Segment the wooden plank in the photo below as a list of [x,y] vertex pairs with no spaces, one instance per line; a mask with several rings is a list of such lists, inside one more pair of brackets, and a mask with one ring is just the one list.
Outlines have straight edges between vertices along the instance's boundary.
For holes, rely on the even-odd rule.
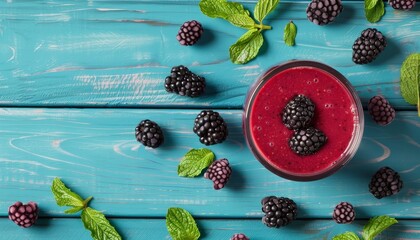
[[[56,206],[50,190],[52,179],[59,176],[73,189],[84,197],[95,196],[92,205],[112,216],[128,216],[163,217],[170,206],[187,207],[199,217],[235,217],[258,218],[262,216],[260,200],[267,195],[285,196],[294,199],[300,207],[300,218],[329,218],[335,205],[342,201],[349,201],[355,205],[358,216],[363,217],[386,214],[404,218],[418,218],[420,214],[420,185],[419,176],[420,121],[415,112],[398,112],[396,121],[385,127],[376,126],[367,116],[364,138],[355,159],[335,175],[315,182],[294,182],[280,178],[266,170],[250,153],[244,141],[241,126],[241,110],[219,111],[227,122],[230,134],[226,142],[209,147],[220,158],[229,158],[233,169],[233,175],[228,185],[220,191],[213,190],[212,183],[201,176],[191,179],[177,176],[177,166],[181,158],[189,149],[204,147],[192,131],[193,121],[199,110],[164,110],[106,109],[50,109],[2,108],[0,112],[0,216],[7,216],[7,207],[16,201],[37,201],[47,216],[63,216],[64,208]],[[367,191],[371,175],[382,166],[389,166],[400,172],[405,188],[396,196],[378,200]],[[134,139],[134,129],[140,120],[147,118],[157,121],[163,129],[166,139],[165,144],[157,149],[145,149]]]
[[[165,1],[158,4],[153,1],[66,1],[55,2],[33,1],[1,1],[0,6],[1,33],[0,44],[0,106],[105,106],[194,107],[241,108],[248,88],[256,78],[273,65],[292,59],[307,59],[320,61],[332,66],[345,75],[354,85],[365,103],[375,94],[384,94],[395,107],[402,109],[411,108],[401,97],[399,87],[399,67],[408,54],[420,50],[420,24],[417,11],[394,11],[388,5],[386,16],[377,24],[370,24],[365,20],[362,2],[344,2],[344,11],[334,24],[322,27],[316,26],[306,19],[305,10],[307,2],[281,2],[278,10],[267,19],[267,23],[273,26],[273,30],[264,32],[266,43],[257,59],[246,65],[234,65],[228,59],[228,48],[245,32],[222,20],[208,18],[201,13],[195,1]],[[209,85],[205,96],[193,100],[166,93],[163,86],[164,77],[168,75],[171,67],[182,63],[196,73],[206,77]],[[382,31],[389,41],[386,51],[372,64],[361,66],[355,65],[351,59],[351,46],[362,30],[368,27],[375,27]],[[197,46],[189,47],[180,46],[174,37],[184,20],[198,19],[206,30],[202,40]],[[299,28],[296,47],[286,47],[282,41],[283,29],[289,20],[293,20]],[[248,9],[253,9],[253,4],[247,4]]]
[[[281,229],[271,229],[262,224],[260,220],[222,220],[196,219],[201,235],[200,239],[229,239],[235,233],[244,232],[251,240],[276,239],[297,239],[301,240],[324,239],[332,239],[333,236],[349,231],[361,233],[363,226],[367,221],[357,221],[352,224],[344,225],[337,224],[331,220],[297,220],[288,226]],[[42,219],[38,220],[37,224],[30,228],[26,229],[20,228],[16,226],[8,219],[2,218],[0,221],[0,230],[2,233],[2,239],[29,239],[33,240],[42,239],[90,239],[89,232],[83,228],[81,220],[64,218]],[[164,219],[110,219],[111,223],[116,227],[124,239],[171,239],[167,231]],[[376,238],[376,240],[409,240],[420,239],[420,221],[416,220],[402,220],[397,224],[392,226]]]

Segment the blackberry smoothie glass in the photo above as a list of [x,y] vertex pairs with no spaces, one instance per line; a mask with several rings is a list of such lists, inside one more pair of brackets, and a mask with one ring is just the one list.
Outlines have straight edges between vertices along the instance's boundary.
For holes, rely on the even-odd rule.
[[[247,143],[251,151],[264,166],[272,172],[287,179],[299,181],[309,181],[324,178],[334,173],[347,163],[355,154],[360,144],[363,134],[364,122],[363,109],[359,97],[347,79],[337,71],[322,63],[311,61],[292,61],[273,67],[260,77],[250,89],[244,105],[243,128]],[[310,98],[315,105],[315,115],[312,123],[314,127],[319,129],[325,133],[328,139],[324,146],[317,152],[311,155],[301,156],[293,152],[288,145],[288,141],[294,133],[284,125],[281,118],[281,113],[288,102],[298,94],[302,94]]]

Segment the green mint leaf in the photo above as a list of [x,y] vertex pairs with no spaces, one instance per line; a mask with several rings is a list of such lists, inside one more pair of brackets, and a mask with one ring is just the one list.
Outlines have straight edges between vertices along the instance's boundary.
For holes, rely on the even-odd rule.
[[255,24],[254,20],[249,16],[248,15],[235,14],[231,15],[230,15],[225,19],[235,26],[247,29],[253,29]]
[[369,5],[367,5],[367,1],[365,1],[365,15],[367,20],[372,23],[378,22],[385,13],[385,8],[384,3],[382,0],[378,0],[376,4],[373,8],[367,8],[371,6]]
[[345,233],[338,235],[334,236],[332,240],[360,240],[358,236],[355,233],[351,232],[345,232]]
[[187,153],[182,159],[178,167],[178,175],[184,177],[194,177],[200,175],[203,169],[204,169],[211,165],[215,157],[214,153],[210,150],[208,149],[202,148],[200,149],[193,149],[188,152]]
[[365,0],[365,9],[371,9],[375,7],[379,0]]
[[292,22],[294,21],[290,21],[286,26],[284,30],[284,40],[286,45],[290,46],[294,46],[295,44],[295,39],[297,34],[297,30],[296,25]]
[[69,214],[73,214],[78,212],[82,210],[83,210],[84,206],[78,206],[80,207],[75,207],[65,210],[64,213]]
[[86,207],[82,212],[81,217],[84,225],[86,229],[88,229],[91,233],[91,237],[95,240],[120,240],[122,239],[118,232],[115,229],[109,222],[106,218],[103,213],[100,212],[89,207]]
[[364,239],[365,240],[371,240],[373,239],[379,234],[387,228],[396,223],[398,223],[398,221],[394,218],[384,215],[385,216],[381,216],[375,217],[370,219],[368,223],[364,226],[362,235]]
[[68,188],[64,185],[64,184],[59,178],[55,178],[53,181],[51,189],[54,195],[56,202],[59,206],[64,206],[79,207],[83,208],[85,206],[84,203],[83,199],[77,194],[73,192]]
[[256,57],[258,53],[260,48],[262,45],[264,40],[261,32],[256,29],[252,29],[247,32],[239,38],[237,42],[231,46],[229,50],[230,52],[230,58],[233,63],[238,64],[242,64],[246,63]]
[[400,78],[401,80],[400,85],[401,93],[403,97],[408,103],[413,104],[418,104],[420,100],[419,92],[420,78],[420,53],[415,53],[408,56],[404,61],[401,67],[401,73]]
[[225,0],[201,0],[199,4],[200,9],[202,13],[212,18],[220,18],[227,19],[228,16],[235,14],[244,15],[249,16],[249,11],[245,10],[242,4],[235,2],[228,2]]
[[254,17],[261,23],[267,15],[273,11],[277,6],[279,2],[279,0],[259,0],[256,5],[254,9]]
[[194,219],[189,212],[181,208],[169,208],[166,217],[166,223],[167,229],[173,240],[196,240],[200,237],[200,233]]

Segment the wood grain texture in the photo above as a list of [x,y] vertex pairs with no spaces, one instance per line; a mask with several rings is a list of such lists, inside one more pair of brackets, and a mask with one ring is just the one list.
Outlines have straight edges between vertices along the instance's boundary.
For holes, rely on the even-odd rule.
[[[270,229],[263,225],[260,220],[219,220],[197,219],[197,223],[201,233],[201,239],[229,239],[233,234],[242,232],[253,240],[262,240],[273,239],[286,240],[292,238],[302,240],[325,239],[332,239],[333,236],[349,231],[361,233],[363,226],[368,221],[357,221],[349,225],[341,225],[337,224],[331,220],[298,220],[286,227],[281,229]],[[90,239],[89,232],[83,228],[82,222],[78,219],[64,219],[60,218],[46,219],[40,219],[35,226],[25,229],[14,226],[14,223],[7,219],[3,218],[0,221],[0,228],[3,240],[10,240],[15,239],[30,240],[53,239],[57,240],[72,239]],[[165,219],[110,219],[111,223],[115,226],[124,239],[171,239],[166,229],[165,223]],[[381,234],[374,240],[412,240],[420,238],[420,221],[412,220],[401,220],[399,223],[391,227]]]
[[[0,10],[0,106],[119,106],[176,107],[189,108],[196,107],[241,108],[248,88],[256,78],[273,65],[292,59],[309,59],[323,62],[332,66],[345,75],[355,86],[365,104],[374,94],[383,94],[399,109],[412,108],[401,98],[399,87],[399,67],[408,54],[420,50],[420,29],[419,6],[413,11],[396,11],[388,6],[386,16],[377,24],[370,24],[365,20],[362,1],[353,2],[349,1],[344,2],[344,11],[332,25],[321,27],[314,25],[306,19],[305,10],[307,2],[282,2],[274,14],[269,16],[266,23],[273,26],[273,30],[263,33],[266,40],[259,57],[246,65],[234,65],[228,59],[228,47],[245,32],[219,19],[212,19],[201,14],[197,5],[198,1],[151,1],[1,1]],[[171,67],[182,63],[196,73],[206,77],[208,84],[206,95],[195,99],[184,98],[164,92],[163,82]],[[358,67],[351,60],[351,46],[362,30],[368,27],[377,27],[388,39],[388,47],[374,63]],[[205,27],[205,34],[197,46],[185,47],[177,43],[175,36],[180,26],[185,20],[198,19]],[[288,47],[282,42],[283,28],[290,19],[298,26],[297,47]],[[245,5],[253,10],[253,3]]]
[[[201,176],[193,179],[177,177],[177,166],[181,158],[189,149],[204,147],[192,131],[193,121],[199,110],[149,110],[119,109],[50,109],[2,108],[0,112],[0,216],[7,216],[7,207],[16,201],[37,201],[43,210],[42,216],[63,216],[64,208],[56,206],[50,190],[52,178],[59,177],[74,190],[84,197],[93,196],[92,206],[111,216],[150,217],[163,217],[169,207],[177,206],[187,208],[199,217],[222,218],[258,218],[262,217],[260,200],[268,194],[293,198],[300,208],[299,218],[330,218],[334,206],[342,201],[349,201],[355,206],[358,216],[364,218],[384,214],[407,219],[420,217],[420,181],[419,177],[420,121],[415,112],[398,112],[398,117],[392,124],[384,127],[374,124],[367,115],[364,138],[360,148],[354,159],[336,174],[325,179],[313,182],[293,182],[278,177],[266,170],[250,153],[244,141],[241,126],[241,110],[224,110],[220,112],[227,122],[230,134],[226,142],[210,147],[215,153],[217,158],[228,158],[234,171],[227,187],[219,191],[213,190],[212,182]],[[382,166],[390,166],[400,173],[405,186],[398,195],[380,200],[373,197],[368,191],[368,184],[373,173]],[[146,149],[135,141],[134,128],[141,120],[147,118],[157,121],[162,127],[166,139],[164,145],[157,149]]]

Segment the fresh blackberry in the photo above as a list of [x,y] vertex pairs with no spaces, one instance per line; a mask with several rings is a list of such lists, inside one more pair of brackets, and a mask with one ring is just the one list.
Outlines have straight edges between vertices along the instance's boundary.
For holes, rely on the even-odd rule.
[[403,186],[403,182],[400,178],[400,175],[392,169],[388,167],[382,167],[372,176],[371,181],[369,185],[369,190],[376,198],[381,199],[381,198],[393,195],[397,193],[401,190]]
[[312,0],[309,4],[306,11],[308,20],[312,22],[317,25],[325,25],[330,23],[334,21],[334,20],[342,11],[343,7],[341,1],[342,0]]
[[219,114],[218,112],[210,110],[205,110],[200,112],[195,119],[193,131],[199,136],[200,142],[206,145],[211,145],[223,142],[228,136],[228,131],[227,126],[223,118]]
[[262,222],[269,227],[274,227],[278,228],[287,225],[295,219],[297,215],[297,206],[295,202],[291,199],[283,197],[268,196],[261,200],[262,207],[262,211],[266,214],[262,218]]
[[249,240],[249,238],[245,235],[241,233],[237,234],[234,234],[231,238],[230,240]]
[[414,8],[415,6],[416,0],[389,0],[389,4],[395,9],[400,10],[410,10]]
[[353,61],[357,64],[366,64],[371,62],[383,51],[387,44],[385,36],[383,36],[381,32],[374,28],[368,28],[361,32],[361,36],[357,38],[352,47],[353,51]]
[[347,202],[342,202],[336,206],[333,212],[333,218],[337,223],[341,224],[345,224],[353,222],[355,218],[355,212],[353,207],[352,204],[351,204]]
[[305,96],[300,94],[288,102],[282,113],[282,120],[286,127],[293,130],[304,128],[309,126],[313,118],[315,111],[315,106],[311,100]]
[[186,66],[180,65],[181,66],[176,66],[171,69],[171,75],[165,78],[165,88],[167,92],[172,92],[178,94],[182,96],[195,97],[200,96],[204,92],[205,86],[205,78],[197,75],[190,71]]
[[375,122],[381,125],[386,125],[392,122],[395,118],[395,110],[383,96],[375,96],[370,99],[368,106],[368,110],[370,114]]
[[213,181],[215,191],[216,190],[218,190],[224,187],[227,182],[228,181],[232,171],[229,165],[229,163],[227,159],[221,159],[213,162],[206,171],[204,175],[204,177]]
[[148,147],[155,148],[159,147],[164,141],[164,136],[162,131],[159,125],[155,122],[148,119],[141,121],[135,129],[135,134],[137,141],[141,142],[143,145]]
[[194,45],[200,38],[203,32],[203,30],[202,26],[198,21],[194,20],[190,21],[186,21],[180,28],[176,37],[180,44],[189,46],[190,45]]
[[296,130],[293,136],[289,141],[289,147],[296,153],[303,156],[308,155],[314,154],[316,152],[326,143],[327,139],[326,135],[320,130],[317,129],[312,127],[308,127],[310,128],[304,129]]
[[26,228],[32,226],[36,221],[38,217],[38,208],[37,204],[33,202],[29,202],[28,204],[23,204],[23,203],[19,201],[9,207],[8,211],[9,219],[16,223],[18,226]]

